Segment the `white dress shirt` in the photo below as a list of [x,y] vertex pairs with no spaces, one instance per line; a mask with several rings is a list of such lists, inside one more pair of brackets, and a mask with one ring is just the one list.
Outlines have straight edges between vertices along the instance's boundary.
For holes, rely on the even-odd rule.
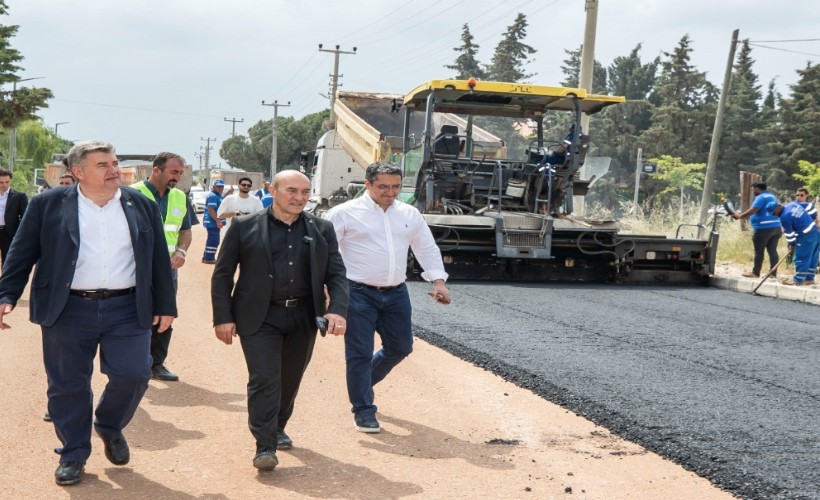
[[412,248],[414,255],[424,270],[422,277],[430,282],[439,279],[446,280],[448,276],[444,269],[441,255],[430,230],[419,211],[411,205],[395,200],[386,211],[381,208],[366,194],[335,207],[326,213],[325,217],[333,223],[342,257],[347,270],[347,279],[373,286],[397,286],[406,280],[408,249]]
[[5,226],[5,214],[7,202],[8,202],[9,190],[7,190],[0,195],[0,226]]
[[118,189],[113,199],[101,208],[83,194],[78,185],[78,212],[80,236],[80,248],[71,288],[75,290],[120,289],[133,287],[136,283],[135,276],[136,266],[129,228],[121,202],[121,191]]

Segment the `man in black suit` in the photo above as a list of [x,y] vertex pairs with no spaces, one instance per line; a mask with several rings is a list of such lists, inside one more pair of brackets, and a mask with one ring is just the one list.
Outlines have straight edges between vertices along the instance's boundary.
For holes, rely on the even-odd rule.
[[85,462],[91,453],[92,401],[91,379],[94,359],[99,346],[101,370],[109,379],[94,413],[93,426],[103,442],[106,458],[116,465],[126,465],[130,458],[130,451],[122,431],[133,416],[151,378],[150,336],[152,324],[159,324],[160,331],[168,329],[177,313],[169,257],[157,204],[133,189],[120,186],[120,169],[113,145],[98,141],[86,141],[75,144],[66,156],[78,185],[55,188],[33,198],[11,247],[0,284],[0,329],[10,328],[3,322],[18,302],[33,267],[37,266],[31,285],[30,320],[42,326],[43,357],[48,378],[48,409],[62,446],[56,450],[60,456],[60,464],[55,472],[56,484],[69,485],[81,481]]
[[[302,212],[310,194],[310,182],[306,176],[297,171],[287,169],[274,177],[275,198],[271,209],[235,218],[222,241],[212,279],[212,303],[216,337],[226,344],[231,344],[233,336],[238,335],[249,371],[248,394],[249,428],[256,441],[256,453],[252,464],[259,470],[273,470],[278,464],[276,449],[291,449],[292,441],[283,430],[293,412],[295,399],[314,347],[318,318],[327,319],[326,330],[335,335],[344,335],[348,302],[348,288],[345,271],[332,223]],[[240,268],[238,280],[234,283],[236,267]],[[326,303],[325,286],[330,299]]]
[[23,193],[9,188],[13,177],[12,172],[6,170],[0,169],[0,256],[4,265],[8,251],[11,243],[17,231],[20,222],[25,212],[28,202],[27,196]]

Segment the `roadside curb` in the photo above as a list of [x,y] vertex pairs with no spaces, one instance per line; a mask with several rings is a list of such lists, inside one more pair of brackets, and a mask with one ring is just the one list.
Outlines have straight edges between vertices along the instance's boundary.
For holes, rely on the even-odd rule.
[[[756,294],[773,298],[804,302],[817,305],[820,305],[820,289],[817,285],[805,286],[788,286],[769,279],[757,290]],[[711,276],[708,284],[713,287],[730,290],[743,293],[751,293],[754,288],[760,281],[756,279],[734,278],[722,276]]]

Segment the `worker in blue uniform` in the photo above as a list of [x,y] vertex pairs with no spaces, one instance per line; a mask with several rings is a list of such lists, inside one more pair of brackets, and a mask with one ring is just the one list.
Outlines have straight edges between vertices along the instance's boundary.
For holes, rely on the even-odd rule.
[[224,183],[221,179],[213,182],[212,190],[207,197],[203,218],[203,224],[207,231],[207,237],[202,262],[208,264],[215,264],[216,254],[220,241],[220,236],[221,230],[225,223],[225,219],[220,219],[217,215],[219,207],[222,202],[222,193],[224,189]]
[[801,203],[796,200],[785,205],[781,205],[776,203],[768,206],[772,214],[778,216],[783,229],[783,233],[789,247],[789,252],[793,254],[793,260],[796,272],[792,280],[783,284],[800,285],[814,284],[817,266],[820,255],[820,231],[816,225],[814,220]]

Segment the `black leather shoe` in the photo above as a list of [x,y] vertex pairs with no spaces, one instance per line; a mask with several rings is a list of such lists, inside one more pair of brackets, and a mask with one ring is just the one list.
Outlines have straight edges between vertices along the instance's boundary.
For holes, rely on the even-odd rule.
[[55,472],[55,478],[56,484],[63,486],[72,485],[81,481],[84,468],[84,464],[80,462],[70,461],[65,462],[61,462]]
[[293,448],[293,442],[291,438],[282,430],[277,430],[276,436],[277,438],[277,449],[282,450],[287,450]]
[[159,380],[166,381],[178,381],[179,379],[178,375],[172,372],[162,365],[152,366],[152,378]]
[[274,451],[263,451],[256,454],[253,460],[253,466],[261,471],[273,471],[278,464],[278,459]]
[[126,440],[121,433],[118,437],[111,439],[107,439],[101,436],[100,436],[104,444],[106,458],[112,463],[116,465],[126,465],[130,460],[130,450]]

